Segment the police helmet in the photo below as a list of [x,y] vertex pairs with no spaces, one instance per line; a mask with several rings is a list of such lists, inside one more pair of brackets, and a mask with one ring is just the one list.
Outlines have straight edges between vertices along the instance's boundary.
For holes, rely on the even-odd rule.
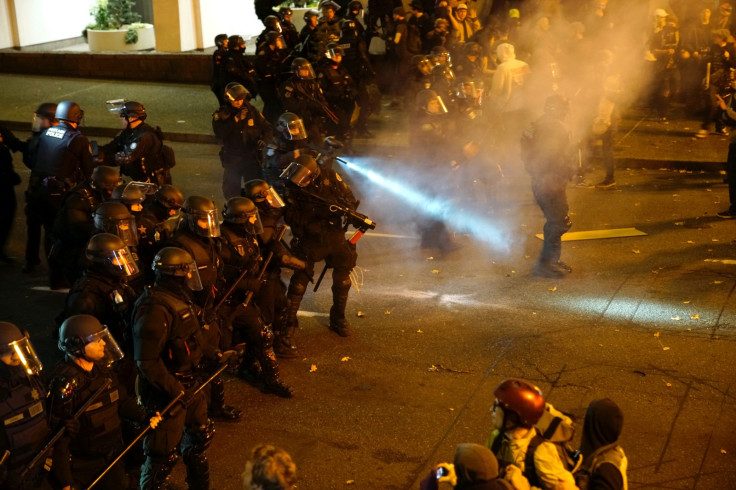
[[129,121],[132,117],[142,121],[146,119],[147,115],[145,107],[141,103],[134,101],[126,101],[120,110],[119,115]]
[[452,82],[454,79],[454,74],[452,70],[449,66],[443,64],[439,64],[434,66],[432,70],[432,79],[435,81],[446,80]]
[[301,79],[315,79],[315,73],[311,64],[307,59],[301,57],[297,57],[292,61],[291,66],[291,72]]
[[242,225],[246,231],[252,234],[259,234],[263,232],[263,228],[258,209],[253,201],[245,197],[233,197],[228,200],[225,205],[222,213],[225,222],[232,224]]
[[218,34],[214,39],[215,45],[219,48],[227,48],[228,42],[228,35],[226,34]]
[[127,206],[119,202],[109,201],[98,206],[93,215],[95,229],[100,232],[115,234],[119,237],[129,246],[134,246],[138,244],[138,237],[135,219],[129,210]]
[[508,379],[504,381],[495,389],[494,394],[497,402],[502,409],[506,420],[510,417],[514,425],[530,428],[536,424],[543,414],[545,409],[545,399],[540,389],[534,385],[523,380],[517,379]]
[[425,89],[418,92],[415,99],[415,106],[418,111],[424,111],[431,114],[442,114],[448,112],[446,107],[442,99],[435,91],[429,89]]
[[241,195],[251,200],[262,209],[270,207],[275,208],[279,208],[284,207],[284,202],[275,189],[268,184],[265,180],[259,179],[254,179],[245,183],[241,191]]
[[170,184],[165,184],[159,188],[154,195],[154,201],[160,204],[165,208],[170,210],[177,211],[184,205],[184,195],[176,187]]
[[245,42],[242,36],[238,35],[233,35],[228,38],[228,49],[236,51],[243,51],[245,48]]
[[296,114],[290,112],[286,112],[279,116],[276,125],[276,130],[283,139],[295,141],[307,139],[307,134],[302,119]]
[[344,57],[344,52],[343,48],[336,43],[328,43],[326,47],[325,56],[328,59],[334,61],[339,54],[340,58]]
[[352,0],[348,5],[348,10],[351,12],[359,12],[363,10],[363,7],[362,3],[358,0]]
[[345,18],[340,22],[341,30],[341,39],[345,40],[349,40],[353,38],[357,35],[358,31],[357,24],[355,20],[349,18]]
[[305,12],[303,17],[305,22],[309,25],[309,19],[315,17],[313,18],[318,18],[320,14],[321,13],[313,9],[310,9]]
[[436,46],[432,48],[430,53],[436,56],[438,63],[448,66],[451,66],[451,55],[449,51],[443,46]]
[[84,112],[76,102],[70,101],[62,101],[57,106],[55,114],[57,119],[77,124],[80,124],[84,116]]
[[270,31],[266,33],[265,39],[265,43],[269,45],[274,46],[278,49],[285,49],[286,45],[285,41],[283,37],[279,32],[275,31]]
[[464,51],[467,56],[475,56],[477,57],[481,55],[482,51],[481,45],[476,42],[467,42],[464,47]]
[[[123,354],[117,343],[108,330],[98,319],[91,315],[85,314],[79,314],[67,318],[60,326],[58,346],[65,354],[78,358],[83,358],[91,362],[100,362],[109,366],[116,361],[122,358]],[[97,344],[95,349],[87,349],[88,344]]]
[[39,106],[34,113],[32,125],[32,131],[37,132],[42,131],[55,124],[57,120],[55,115],[57,107],[56,103],[45,102],[40,105]]
[[135,275],[139,272],[138,266],[127,245],[118,235],[110,233],[98,233],[90,238],[85,251],[86,258],[92,263],[102,266],[106,270],[118,276],[127,277]]
[[92,188],[104,192],[106,196],[110,196],[115,188],[120,184],[121,180],[119,172],[117,167],[103,165],[99,165],[93,169],[90,183]]
[[281,6],[283,7],[280,7],[278,13],[280,17],[282,20],[288,15],[292,15],[293,13],[291,8],[285,6]]
[[231,104],[238,101],[245,101],[250,99],[250,93],[242,84],[235,82],[230,82],[226,87],[224,93],[225,93],[225,97]]
[[157,279],[160,280],[164,277],[169,277],[182,278],[190,289],[194,291],[202,290],[202,286],[196,263],[189,253],[184,249],[176,247],[163,247],[155,256],[152,265],[154,271]]
[[156,184],[145,182],[132,181],[132,182],[120,184],[112,191],[111,200],[123,203],[132,211],[141,211],[143,203],[149,195],[153,195],[157,190]]
[[280,178],[285,179],[300,187],[306,187],[313,183],[320,175],[320,168],[315,158],[310,155],[300,155],[284,170],[280,176]]
[[2,358],[2,362],[9,366],[22,366],[27,375],[38,375],[42,369],[42,364],[36,354],[27,332],[21,331],[15,324],[8,322],[0,321],[0,358]]
[[319,4],[318,8],[323,12],[327,10],[332,10],[335,14],[340,8],[339,4],[338,4],[332,0],[322,0]]
[[219,223],[215,203],[206,196],[191,196],[186,199],[182,208],[183,220],[185,226],[192,232],[198,235],[206,237],[216,237],[220,236]]
[[263,22],[266,29],[270,31],[275,31],[281,33],[282,31],[282,27],[279,18],[275,15],[268,15]]

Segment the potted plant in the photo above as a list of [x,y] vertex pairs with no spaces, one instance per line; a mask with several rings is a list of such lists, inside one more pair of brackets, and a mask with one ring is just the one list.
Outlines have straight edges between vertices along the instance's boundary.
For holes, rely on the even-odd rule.
[[127,51],[151,49],[155,47],[154,27],[150,24],[142,23],[140,15],[132,10],[135,4],[134,0],[98,0],[96,5],[90,11],[94,22],[87,26],[83,33],[88,42],[90,51]]

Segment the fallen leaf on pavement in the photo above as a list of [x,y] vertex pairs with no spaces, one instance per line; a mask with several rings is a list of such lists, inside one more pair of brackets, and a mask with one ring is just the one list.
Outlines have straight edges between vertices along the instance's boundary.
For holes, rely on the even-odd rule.
[[390,315],[391,313],[391,311],[390,310],[386,310],[385,313],[385,315]]
[[553,287],[548,289],[548,290],[553,292],[557,291],[557,286],[555,286]]
[[655,332],[654,335],[655,338],[659,338],[660,336],[660,332]]
[[668,388],[672,387],[672,384],[668,382],[667,381],[666,385]]
[[347,356],[341,358],[341,362],[347,362],[347,361],[351,360],[351,358]]
[[364,317],[364,313],[362,311],[358,311],[357,313],[357,317],[362,318]]
[[309,371],[311,374],[311,372],[315,372],[317,370],[317,366],[314,364],[312,364]]
[[712,283],[714,284],[721,284],[724,282],[720,280],[717,280]]
[[690,315],[691,319],[695,320],[699,319],[699,314],[692,314]]
[[434,274],[439,274],[440,272],[440,270],[437,269],[430,271]]
[[423,332],[420,328],[419,330],[418,328],[417,333],[423,333]]
[[665,351],[670,350],[670,347],[663,347],[664,352]]
[[640,254],[640,250],[638,249],[634,249],[631,251],[635,254]]

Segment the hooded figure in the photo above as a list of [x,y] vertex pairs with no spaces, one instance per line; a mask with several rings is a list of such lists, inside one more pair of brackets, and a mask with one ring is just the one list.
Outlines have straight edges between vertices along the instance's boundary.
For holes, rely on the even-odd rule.
[[582,469],[575,475],[579,486],[583,479],[587,480],[587,489],[627,489],[627,468],[628,462],[623,450],[617,443],[623,426],[623,415],[619,407],[612,400],[605,398],[595,400],[590,403],[585,416],[580,451],[583,457]]
[[500,63],[493,77],[491,88],[491,94],[500,111],[505,113],[520,110],[525,107],[524,98],[521,92],[530,73],[530,69],[527,63],[516,58],[515,49],[513,45],[508,43],[502,43],[497,48],[497,56]]

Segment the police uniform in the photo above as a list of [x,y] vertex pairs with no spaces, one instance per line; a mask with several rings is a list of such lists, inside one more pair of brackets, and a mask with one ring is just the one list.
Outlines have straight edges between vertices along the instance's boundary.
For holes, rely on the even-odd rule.
[[62,274],[70,285],[80,277],[83,269],[82,259],[87,242],[95,231],[93,215],[98,206],[108,199],[108,195],[92,187],[92,181],[89,179],[71,190],[64,196],[63,204],[55,220],[53,229],[54,245],[49,258],[50,275],[52,283],[56,280],[58,274]]
[[[54,447],[51,473],[53,481],[61,487],[72,485],[85,488],[104,471],[123,449],[122,438],[121,417],[144,423],[145,414],[136,401],[119,383],[114,372],[95,364],[91,371],[86,371],[72,361],[69,360],[56,366],[50,376],[48,405],[51,413],[51,425],[56,426],[59,422],[72,417],[109,378],[110,384],[92,402],[79,419],[79,433],[72,437],[64,435]],[[125,488],[126,476],[122,465],[117,463],[100,482],[100,488]]]
[[[199,370],[207,345],[199,319],[198,309],[189,290],[172,280],[164,280],[146,288],[136,303],[133,316],[134,355],[139,371],[139,396],[144,406],[150,412],[159,411],[181,392],[195,389],[201,381]],[[207,416],[207,399],[202,392],[188,400],[185,409],[174,409],[144,440],[144,451],[146,458],[141,475],[141,489],[159,489],[173,468],[180,454],[186,467],[188,488],[199,489],[209,489],[209,465],[205,452],[214,434],[213,425]]]
[[[270,325],[264,321],[260,308],[254,301],[250,301],[246,308],[242,307],[247,291],[253,291],[254,295],[260,293],[263,285],[257,278],[263,266],[263,262],[256,237],[245,231],[242,225],[234,225],[225,221],[221,228],[223,245],[222,252],[225,274],[228,286],[232,285],[244,270],[249,270],[238,287],[226,300],[228,315],[232,317],[234,343],[246,342],[246,358],[240,372],[247,377],[257,377],[261,375],[267,391],[272,391],[282,396],[290,396],[290,390],[279,380],[279,370],[273,348],[273,332]],[[258,373],[254,366],[254,361],[260,365],[261,373]]]
[[270,45],[263,45],[258,51],[256,55],[255,69],[258,77],[258,90],[264,105],[263,108],[263,115],[269,122],[274,123],[283,111],[281,103],[278,94],[277,89],[282,81],[282,76],[283,64],[288,55],[288,51],[276,49]]
[[254,66],[246,59],[242,51],[229,46],[225,60],[225,70],[223,86],[227,86],[231,82],[237,82],[244,86],[250,93],[253,97],[257,95],[256,74]]
[[355,100],[357,92],[354,81],[346,68],[340,63],[334,63],[329,60],[325,59],[319,67],[317,76],[325,98],[338,117],[339,121],[334,124],[336,132],[335,135],[344,142],[352,138],[351,127],[351,120],[355,107]]
[[262,172],[260,163],[261,153],[261,148],[271,139],[273,130],[270,124],[256,108],[244,101],[240,108],[236,108],[228,104],[219,108],[212,116],[212,125],[215,135],[222,140],[223,146],[220,152],[221,161],[224,169],[222,186],[224,195],[226,199],[240,195],[241,180],[247,181],[262,178]]
[[[52,241],[51,236],[56,216],[61,208],[64,193],[91,175],[94,166],[91,155],[89,142],[81,132],[66,121],[61,121],[58,126],[53,126],[45,130],[33,143],[29,150],[29,165],[31,172],[26,198],[27,202],[26,211],[28,221],[36,227],[40,224],[44,228],[46,251],[50,252]],[[63,281],[59,276],[51,277],[52,287],[59,287]],[[27,255],[33,255],[31,251],[27,251]]]
[[314,272],[314,263],[325,260],[326,266],[333,269],[332,278],[333,305],[330,311],[331,328],[339,322],[345,322],[345,309],[351,284],[350,273],[356,264],[357,254],[355,245],[346,240],[341,215],[331,212],[328,205],[310,196],[310,193],[324,199],[352,209],[356,209],[357,203],[350,188],[335,171],[322,167],[319,179],[305,188],[289,184],[287,188],[287,207],[284,217],[293,234],[292,253],[297,257],[306,261],[307,266],[305,271],[295,271],[289,285],[287,298],[289,306],[287,323],[292,326],[297,326],[296,315],[303,296]]
[[155,128],[143,122],[134,128],[127,128],[117,135],[113,141],[101,148],[102,159],[97,158],[101,164],[119,165],[121,174],[129,176],[135,181],[144,182],[151,182],[159,184],[170,183],[170,176],[166,176],[167,168],[162,154],[163,150],[163,135],[159,127]]
[[303,121],[310,141],[320,144],[323,134],[323,119],[325,116],[325,108],[330,109],[319,84],[316,80],[302,79],[297,76],[293,76],[280,87],[280,95],[285,110],[297,114]]
[[21,367],[14,368],[1,364],[0,369],[0,424],[2,428],[0,440],[0,454],[11,451],[3,466],[4,479],[0,483],[0,489],[16,490],[34,487],[33,483],[43,464],[38,464],[21,477],[27,466],[40,451],[49,438],[49,429],[47,420],[46,401],[47,390],[39,376],[27,375]]
[[137,248],[139,258],[144,267],[143,268],[147,273],[151,271],[151,266],[154,256],[167,240],[173,236],[177,220],[171,217],[168,209],[153,199],[145,202],[143,210],[136,217],[136,224],[138,233],[139,241]]

